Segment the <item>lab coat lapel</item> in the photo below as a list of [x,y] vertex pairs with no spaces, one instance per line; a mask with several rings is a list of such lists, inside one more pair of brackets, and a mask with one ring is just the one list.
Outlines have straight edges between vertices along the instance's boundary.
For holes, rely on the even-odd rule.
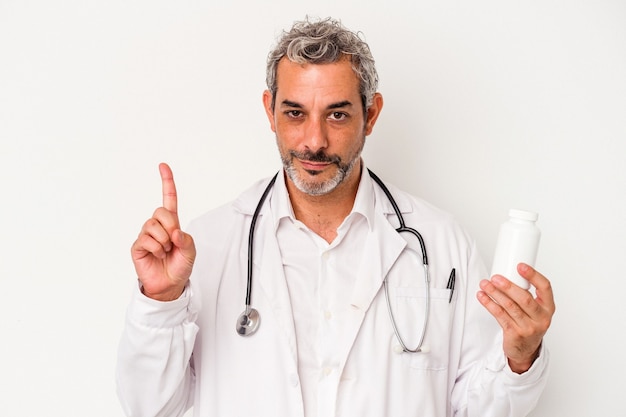
[[366,240],[362,261],[358,269],[355,286],[350,297],[350,317],[345,330],[337,346],[342,350],[341,356],[342,360],[341,367],[343,368],[364,319],[366,313],[374,299],[381,290],[383,280],[403,250],[407,243],[393,228],[384,215],[378,213],[372,220],[374,224]]
[[[258,270],[258,284],[266,299],[267,303],[271,306],[272,312],[289,346],[295,364],[297,361],[297,350],[295,329],[292,312],[291,302],[287,286],[282,262],[282,258],[276,237],[272,230],[271,222],[260,222],[257,226],[258,233],[256,236],[263,237],[257,241],[262,243],[261,247],[255,246],[255,274]],[[267,217],[263,220],[270,220]],[[264,325],[261,321],[261,327]]]

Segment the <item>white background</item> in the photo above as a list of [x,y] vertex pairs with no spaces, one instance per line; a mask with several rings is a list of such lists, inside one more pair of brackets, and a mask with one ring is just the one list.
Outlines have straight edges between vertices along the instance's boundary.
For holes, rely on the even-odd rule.
[[475,236],[486,263],[490,264],[498,228],[510,207],[538,210],[543,233],[538,266],[552,280],[558,305],[547,341],[553,357],[551,380],[533,417],[626,416],[620,382],[626,365],[624,249],[626,229],[626,3],[618,0],[468,1],[352,2],[318,1],[305,6],[295,1],[239,1],[235,5],[188,1],[0,0],[0,416],[122,416],[115,394],[114,371],[116,349],[134,276],[128,250],[143,222],[160,203],[159,161],[169,161],[177,179],[183,225],[207,210],[228,201],[255,180],[280,168],[274,141],[261,106],[266,56],[280,30],[306,15],[339,17],[347,27],[363,31],[377,60],[386,105],[365,150],[366,163],[385,179],[453,213]]

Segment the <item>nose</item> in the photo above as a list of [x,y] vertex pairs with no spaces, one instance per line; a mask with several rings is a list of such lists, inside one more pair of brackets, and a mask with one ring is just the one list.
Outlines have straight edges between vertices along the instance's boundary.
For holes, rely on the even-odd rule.
[[307,149],[314,153],[318,152],[319,150],[326,149],[328,145],[327,127],[326,127],[323,119],[318,117],[312,117],[307,120],[304,133],[304,144]]

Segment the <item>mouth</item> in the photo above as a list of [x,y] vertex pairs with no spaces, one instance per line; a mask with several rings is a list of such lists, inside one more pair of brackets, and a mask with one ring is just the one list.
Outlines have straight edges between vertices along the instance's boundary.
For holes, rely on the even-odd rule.
[[305,170],[310,173],[314,175],[322,171],[326,168],[332,163],[328,162],[318,162],[307,160],[298,159],[299,162],[303,168]]
[[317,175],[321,173],[330,166],[340,164],[340,158],[336,156],[331,156],[327,155],[322,151],[316,153],[306,152],[301,153],[295,152],[291,152],[292,160],[297,160],[302,169],[311,175]]

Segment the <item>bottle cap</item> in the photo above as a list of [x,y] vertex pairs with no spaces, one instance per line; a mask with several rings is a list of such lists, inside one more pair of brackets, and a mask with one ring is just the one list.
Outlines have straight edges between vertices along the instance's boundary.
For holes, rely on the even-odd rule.
[[525,220],[530,221],[537,221],[538,217],[538,213],[530,211],[515,209],[510,209],[509,212],[509,217]]

